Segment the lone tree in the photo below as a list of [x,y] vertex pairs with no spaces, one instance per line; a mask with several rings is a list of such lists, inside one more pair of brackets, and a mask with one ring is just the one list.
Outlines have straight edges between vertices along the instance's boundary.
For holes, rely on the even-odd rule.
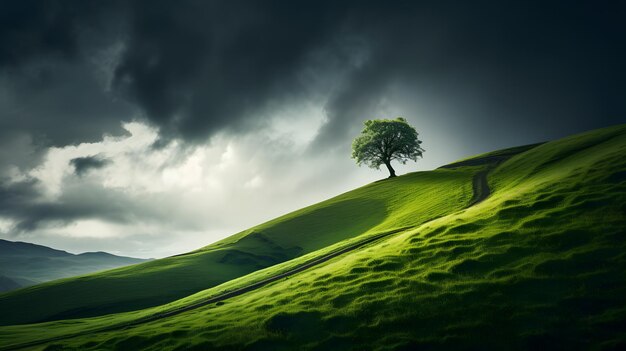
[[365,121],[365,126],[360,136],[356,137],[352,144],[352,158],[354,158],[359,166],[365,164],[372,168],[379,169],[382,164],[386,166],[390,174],[389,178],[397,176],[391,164],[394,159],[405,165],[408,160],[416,161],[418,157],[422,157],[422,154],[425,150],[420,147],[421,142],[418,138],[418,133],[404,118],[399,117],[392,120],[387,119],[369,120]]

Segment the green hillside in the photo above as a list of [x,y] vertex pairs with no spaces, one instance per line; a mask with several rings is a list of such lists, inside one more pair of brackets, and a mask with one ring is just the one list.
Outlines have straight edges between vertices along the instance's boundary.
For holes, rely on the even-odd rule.
[[[403,227],[414,226],[465,207],[472,195],[471,179],[477,168],[458,170],[440,170],[414,173],[389,181],[374,183],[273,220],[191,253],[85,276],[56,281],[0,295],[0,310],[7,312],[0,314],[0,325],[38,322],[50,320],[94,316],[109,313],[135,310],[170,302],[252,272],[321,249],[345,239]],[[56,303],[50,304],[52,298]]]
[[[598,130],[547,143],[486,154],[433,171],[414,173],[372,184],[271,221],[193,253],[108,272],[36,286],[0,296],[3,324],[14,324],[70,315],[89,315],[159,304],[159,293],[147,290],[162,289],[168,300],[190,295],[169,304],[137,311],[76,320],[0,327],[0,347],[45,340],[40,349],[203,350],[216,348],[262,350],[325,349],[618,349],[626,347],[626,243],[626,125]],[[208,304],[198,303],[217,295],[256,283],[380,233],[387,235],[308,268],[236,296]],[[89,300],[95,301],[91,312],[67,312],[91,307]],[[283,261],[268,268],[256,269]]]

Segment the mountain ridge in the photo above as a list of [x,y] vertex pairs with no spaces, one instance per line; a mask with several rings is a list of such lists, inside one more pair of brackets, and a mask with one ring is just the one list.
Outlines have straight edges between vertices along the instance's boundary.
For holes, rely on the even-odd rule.
[[0,285],[0,292],[6,292],[53,280],[70,277],[123,266],[144,262],[149,260],[122,256],[119,256],[104,252],[86,252],[78,254],[74,254],[42,245],[20,241],[13,241],[0,239],[0,275],[3,279]]

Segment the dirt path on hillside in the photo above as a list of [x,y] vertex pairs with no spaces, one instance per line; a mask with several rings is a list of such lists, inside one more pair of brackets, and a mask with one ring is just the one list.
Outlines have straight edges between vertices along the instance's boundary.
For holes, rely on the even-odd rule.
[[[338,256],[352,251],[396,233],[404,231],[413,227],[405,227],[369,237],[307,262],[295,268],[240,288],[223,293],[189,305],[137,319],[132,321],[70,334],[13,345],[0,347],[0,351],[9,350],[14,350],[31,347],[95,333],[107,332],[125,329],[173,316],[192,310],[229,299],[260,288],[269,284],[288,277],[325,262]],[[467,207],[470,207],[486,199],[491,193],[487,177],[490,172],[513,155],[484,157],[477,164],[477,160],[471,160],[444,167],[449,168],[482,164],[486,164],[485,168],[476,174],[473,178],[473,196]]]
[[411,227],[404,227],[369,237],[356,243],[347,246],[312,260],[292,269],[240,288],[223,293],[189,305],[137,319],[132,321],[83,331],[34,341],[25,343],[0,347],[0,350],[14,350],[41,345],[72,338],[89,335],[95,333],[108,332],[117,330],[121,330],[176,315],[208,305],[220,302],[260,288],[271,283],[288,277],[320,264],[338,256],[354,250],[393,234],[410,229]]
[[469,203],[467,207],[473,206],[485,200],[491,194],[491,190],[488,183],[488,174],[495,169],[498,165],[507,160],[511,156],[502,156],[498,157],[494,157],[490,158],[490,163],[481,171],[474,175],[473,180],[473,196]]

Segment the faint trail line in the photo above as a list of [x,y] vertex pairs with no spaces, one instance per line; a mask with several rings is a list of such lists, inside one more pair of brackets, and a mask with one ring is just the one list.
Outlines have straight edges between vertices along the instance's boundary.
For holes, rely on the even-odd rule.
[[372,236],[309,261],[295,268],[259,281],[243,287],[214,296],[198,302],[182,307],[144,317],[128,322],[83,331],[24,343],[0,347],[0,350],[14,350],[41,345],[53,342],[96,333],[112,331],[123,329],[173,316],[211,304],[219,302],[260,288],[271,283],[290,276],[320,264],[345,253],[349,252],[393,234],[413,228],[413,226],[409,226],[396,229]]
[[492,163],[491,163],[482,170],[474,175],[473,180],[473,196],[469,203],[467,207],[473,206],[485,200],[491,194],[491,190],[488,183],[488,174],[493,170],[500,164],[510,158],[510,156],[506,157],[502,157],[494,158]]
[[[396,233],[405,231],[416,226],[409,226],[392,230],[372,236],[309,261],[295,268],[234,290],[225,292],[198,302],[182,307],[136,319],[132,321],[83,331],[24,343],[0,347],[0,351],[21,349],[86,335],[94,333],[106,332],[124,329],[176,315],[247,293],[279,280],[293,275],[320,264],[345,253],[349,252]],[[448,165],[440,168],[453,168],[461,166],[471,166],[487,164],[487,167],[473,176],[473,196],[467,207],[470,207],[486,199],[491,193],[487,178],[488,174],[500,164],[516,154],[493,156],[470,160]],[[423,224],[435,219],[433,218],[421,223]]]
[[544,143],[536,143],[507,149],[503,154],[481,157],[475,158],[446,165],[438,168],[453,169],[457,167],[486,165],[484,169],[475,174],[473,178],[473,196],[467,206],[468,208],[477,204],[483,201],[490,196],[491,192],[488,182],[488,174],[495,169],[502,163],[514,156],[527,151],[543,144]]

